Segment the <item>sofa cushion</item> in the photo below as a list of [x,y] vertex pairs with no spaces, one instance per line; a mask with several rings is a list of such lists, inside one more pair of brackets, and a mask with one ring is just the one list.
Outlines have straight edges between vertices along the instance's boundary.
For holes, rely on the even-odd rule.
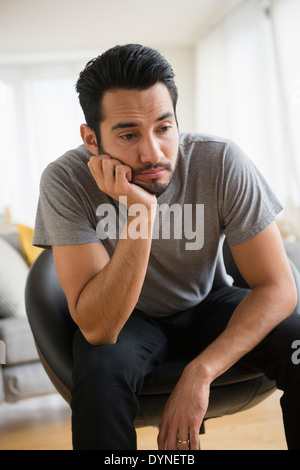
[[20,244],[22,251],[23,255],[25,258],[29,266],[30,266],[41,253],[43,249],[32,245],[34,232],[33,228],[26,226],[22,224],[16,224],[18,231]]
[[0,340],[4,341],[6,348],[6,365],[20,364],[38,360],[38,354],[36,349],[34,340],[27,318],[6,318],[0,320]]
[[17,228],[13,226],[10,232],[5,233],[1,233],[0,231],[0,237],[7,241],[24,259],[23,251],[21,247],[19,235],[17,231]]
[[41,363],[39,362],[33,363],[7,367],[7,366],[3,368],[3,373],[5,396],[6,401],[11,402],[15,402],[25,398],[43,395],[57,391],[48,377]]
[[25,261],[22,257],[7,241],[0,237],[0,257],[1,261],[0,266],[0,317],[17,317],[19,318],[26,317],[25,302],[25,286],[29,268]]

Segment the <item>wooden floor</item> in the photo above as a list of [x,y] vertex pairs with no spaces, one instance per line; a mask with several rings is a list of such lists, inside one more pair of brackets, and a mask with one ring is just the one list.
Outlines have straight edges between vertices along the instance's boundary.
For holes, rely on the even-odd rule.
[[[72,449],[70,423],[70,411],[68,406],[57,394],[42,398],[26,400],[16,404],[0,404],[0,450],[67,450]],[[233,416],[211,420],[206,423],[206,434],[200,437],[201,450],[285,450],[286,446],[279,402],[281,392],[276,392],[261,404],[251,410],[239,413]],[[157,428],[147,427],[138,429],[138,449],[152,450],[156,449]]]

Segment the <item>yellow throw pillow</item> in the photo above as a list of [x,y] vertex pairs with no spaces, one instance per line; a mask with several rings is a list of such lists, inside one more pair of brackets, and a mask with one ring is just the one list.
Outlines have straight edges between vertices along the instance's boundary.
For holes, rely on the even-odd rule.
[[42,248],[36,247],[32,245],[33,237],[34,230],[31,228],[21,224],[16,224],[18,231],[21,248],[29,266],[31,265],[43,250]]

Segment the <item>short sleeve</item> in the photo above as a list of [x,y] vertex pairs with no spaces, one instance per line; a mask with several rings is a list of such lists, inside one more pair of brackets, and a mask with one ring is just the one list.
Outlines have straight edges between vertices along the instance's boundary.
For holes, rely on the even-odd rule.
[[223,225],[223,229],[228,241],[229,245],[233,245],[243,243],[257,234],[273,222],[278,214],[282,209],[282,205],[278,200],[262,175],[253,163],[235,143],[229,142],[224,153],[219,197],[219,205],[220,215]]
[[49,248],[54,245],[71,245],[95,242],[99,242],[93,223],[92,218],[89,214],[89,210],[87,201],[83,199],[78,188],[72,178],[70,169],[63,165],[53,161],[44,171],[41,178],[40,187],[40,193],[36,217],[33,244],[45,248]]

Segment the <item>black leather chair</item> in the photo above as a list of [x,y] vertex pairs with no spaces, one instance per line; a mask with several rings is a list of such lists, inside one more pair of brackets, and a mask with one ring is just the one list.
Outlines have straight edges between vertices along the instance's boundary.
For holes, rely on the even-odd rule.
[[[29,274],[26,287],[26,308],[29,321],[40,357],[42,363],[53,384],[66,401],[70,403],[70,392],[72,381],[72,338],[76,326],[70,317],[65,296],[61,288],[57,277],[51,250],[45,250],[32,265]],[[262,374],[235,365],[216,380],[211,386],[210,401],[205,419],[227,415],[251,408],[263,400],[276,390],[275,383],[269,380]],[[162,412],[169,395],[177,382],[188,360],[170,357],[147,377],[139,399],[140,405],[140,413],[135,422],[135,426],[159,425]],[[239,274],[228,247],[225,242],[223,251],[227,272],[232,275],[235,284],[245,286],[245,282]],[[300,292],[300,275],[291,262],[299,294]],[[300,313],[299,302],[296,310]],[[203,426],[200,432],[205,432]]]

